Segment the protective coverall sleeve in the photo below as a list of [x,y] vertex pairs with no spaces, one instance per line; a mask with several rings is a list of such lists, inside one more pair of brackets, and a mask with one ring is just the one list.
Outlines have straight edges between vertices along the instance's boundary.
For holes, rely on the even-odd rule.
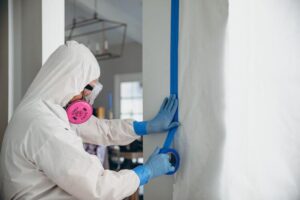
[[96,156],[90,155],[83,150],[82,141],[72,130],[62,130],[50,130],[55,132],[34,155],[33,159],[39,170],[66,192],[79,199],[100,200],[108,199],[111,200],[120,200],[134,193],[139,185],[139,177],[131,170],[123,170],[116,172],[108,170],[104,170],[99,160]]
[[111,120],[99,119],[93,116],[85,123],[76,125],[74,124],[71,125],[73,130],[75,130],[77,134],[81,137],[84,143],[87,143],[101,145],[127,145],[135,140],[140,137],[140,136],[135,133],[133,126],[133,120],[123,120],[117,119]]

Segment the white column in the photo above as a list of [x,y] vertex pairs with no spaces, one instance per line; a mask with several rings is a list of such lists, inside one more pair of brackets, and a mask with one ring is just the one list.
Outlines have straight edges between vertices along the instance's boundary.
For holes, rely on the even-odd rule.
[[64,43],[65,23],[65,2],[62,0],[42,0],[42,61],[43,65],[44,63],[54,50],[59,46]]
[[[170,0],[148,0],[143,2],[143,85],[144,107],[144,119],[149,119],[157,113],[164,97],[169,95],[169,57],[170,52],[169,48],[170,42]],[[161,199],[166,200],[172,200],[172,192],[173,176],[163,176],[153,180],[145,186],[145,200]],[[144,137],[144,159],[146,160],[157,146],[161,147],[167,134],[162,134],[160,135],[156,134]]]
[[65,19],[64,12],[65,2],[62,0],[13,0],[13,29],[11,37],[13,37],[12,51],[13,53],[13,85],[12,99],[10,101],[13,105],[14,110],[20,102],[27,89],[42,65],[56,48],[60,45],[64,43],[64,23]]

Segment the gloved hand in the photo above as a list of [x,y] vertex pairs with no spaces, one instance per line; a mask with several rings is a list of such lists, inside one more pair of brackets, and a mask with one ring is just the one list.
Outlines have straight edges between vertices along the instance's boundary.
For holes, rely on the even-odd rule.
[[152,133],[163,132],[167,131],[171,129],[179,126],[179,122],[172,122],[178,107],[178,101],[175,95],[171,95],[168,99],[167,96],[164,100],[158,113],[152,120],[148,121],[139,122],[135,121],[133,124],[135,132],[139,135],[144,135],[148,133]]
[[166,173],[174,171],[175,169],[171,164],[169,160],[169,155],[167,154],[159,154],[160,149],[156,148],[154,152],[152,154],[148,159],[144,165],[136,166],[133,170],[138,176],[140,180],[140,185],[144,185],[144,184],[148,183],[149,180],[162,175],[166,174]]

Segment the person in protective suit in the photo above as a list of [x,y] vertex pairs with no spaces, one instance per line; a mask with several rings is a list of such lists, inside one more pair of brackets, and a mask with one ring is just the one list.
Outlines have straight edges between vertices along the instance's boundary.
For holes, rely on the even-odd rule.
[[[1,199],[6,200],[10,199],[49,200],[69,199],[108,200],[120,200],[134,193],[140,185],[144,185],[151,179],[165,174],[174,170],[167,154],[159,154],[158,147],[144,164],[131,170],[121,170],[117,172],[104,169],[97,157],[88,153],[84,150],[83,143],[87,143],[99,145],[127,145],[142,135],[158,132],[162,132],[178,126],[177,122],[172,121],[178,105],[175,95],[165,99],[158,114],[152,120],[140,122],[129,120],[101,120],[91,115],[81,124],[79,120],[74,124],[74,114],[77,108],[81,108],[89,114],[87,107],[92,104],[102,87],[98,81],[100,75],[100,68],[97,61],[88,48],[74,41],[70,41],[60,47],[53,53],[42,67],[33,81],[9,123],[5,133],[1,151]],[[75,110],[70,108],[75,105]]]

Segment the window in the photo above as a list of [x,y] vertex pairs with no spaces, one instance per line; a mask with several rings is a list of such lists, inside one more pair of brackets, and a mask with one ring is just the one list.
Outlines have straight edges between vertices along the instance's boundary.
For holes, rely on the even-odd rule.
[[124,119],[133,119],[138,121],[142,121],[143,119],[143,91],[141,79],[141,74],[122,74],[120,75],[116,75],[115,78],[115,113],[117,118]]
[[120,119],[129,119],[127,118],[134,119],[140,121],[142,121],[143,117],[143,104],[142,90],[142,86],[141,82],[137,81],[134,81],[130,82],[121,82],[120,85],[120,91],[121,95],[120,102]]

